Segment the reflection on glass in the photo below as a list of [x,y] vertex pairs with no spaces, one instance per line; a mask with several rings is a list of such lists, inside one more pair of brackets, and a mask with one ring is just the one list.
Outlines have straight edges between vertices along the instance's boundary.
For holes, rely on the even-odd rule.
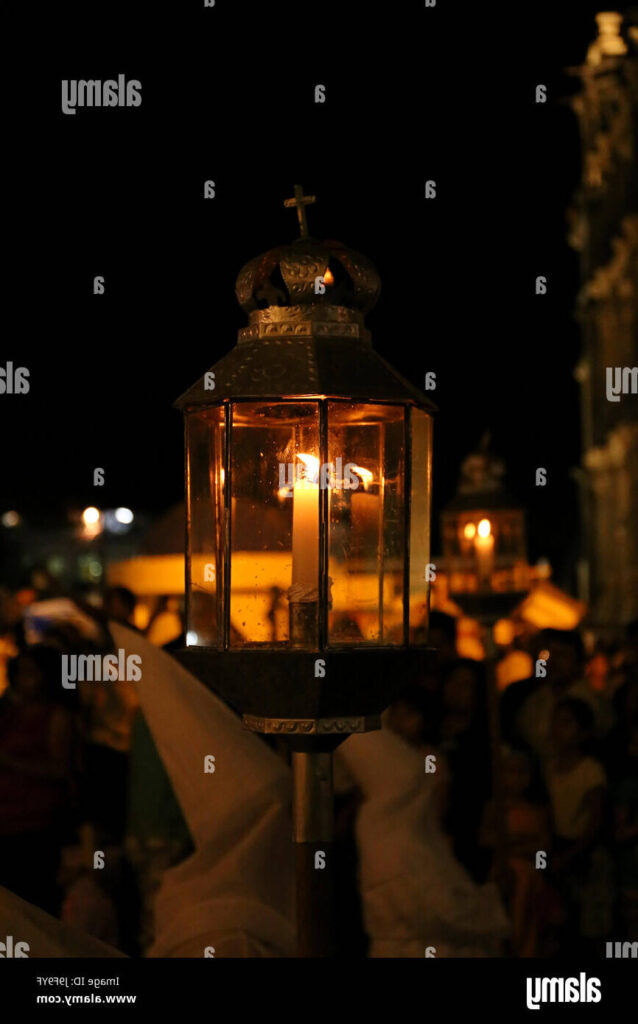
[[403,643],[404,516],[404,408],[399,406],[363,404],[333,401],[328,403],[328,461],[333,470],[333,481],[329,491],[329,536],[328,571],[332,602],[328,622],[328,643],[335,645]]

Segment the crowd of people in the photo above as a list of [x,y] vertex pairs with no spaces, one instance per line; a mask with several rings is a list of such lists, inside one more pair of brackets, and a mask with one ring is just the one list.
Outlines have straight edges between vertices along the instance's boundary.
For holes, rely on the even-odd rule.
[[163,871],[186,855],[191,847],[188,830],[138,703],[134,683],[123,678],[101,686],[86,680],[67,688],[61,685],[63,655],[96,649],[107,637],[99,635],[100,623],[118,622],[132,628],[136,599],[126,587],[108,589],[101,606],[44,594],[30,594],[28,604],[18,595],[3,595],[1,628],[5,667],[4,691],[0,697],[0,885],[76,928],[133,955],[139,955],[152,938],[152,900]]
[[[441,803],[441,820],[455,855],[477,882],[493,877],[499,884],[512,921],[511,952],[517,956],[572,956],[579,952],[602,955],[605,939],[635,940],[638,929],[638,622],[626,627],[624,644],[608,650],[598,649],[586,656],[580,632],[545,628],[527,642],[533,674],[498,691],[496,683],[490,687],[486,672],[499,673],[484,662],[456,657],[455,620],[433,612],[429,640],[436,649],[430,672],[403,693],[388,712],[389,724],[409,742],[436,753],[445,778]],[[490,693],[496,694],[498,734],[489,707]]]
[[[436,813],[450,853],[475,883],[497,882],[511,923],[508,953],[516,957],[573,955],[583,950],[601,956],[605,940],[635,940],[638,923],[638,624],[628,626],[622,646],[586,654],[578,631],[543,630],[527,640],[532,676],[498,689],[495,670],[487,662],[458,657],[455,619],[434,611],[429,626],[430,655],[422,677],[409,681],[384,716],[384,725],[436,763]],[[153,939],[153,898],[165,870],[183,860],[193,848],[189,831],[136,696],[134,683],[122,680],[102,686],[78,682],[76,689],[61,687],[61,656],[86,644],[86,624],[99,631],[110,620],[132,627],[136,597],[120,586],[107,591],[101,609],[83,607],[82,600],[57,599],[56,614],[48,618],[42,599],[28,604],[6,593],[1,604],[0,636],[6,669],[5,689],[0,698],[0,885],[75,927],[132,955],[143,955]],[[367,943],[357,891],[357,847],[353,836],[359,796],[336,761],[339,934],[342,955],[365,955]],[[97,855],[104,857],[105,870],[95,871]],[[181,646],[179,637],[167,649]]]

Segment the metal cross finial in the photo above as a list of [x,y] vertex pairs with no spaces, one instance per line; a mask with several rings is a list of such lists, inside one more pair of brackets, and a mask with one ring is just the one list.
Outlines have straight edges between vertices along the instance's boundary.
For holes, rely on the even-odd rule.
[[316,202],[316,196],[304,196],[302,186],[294,185],[294,198],[284,199],[284,206],[287,208],[292,208],[296,206],[300,229],[300,238],[308,237],[308,231],[305,207]]

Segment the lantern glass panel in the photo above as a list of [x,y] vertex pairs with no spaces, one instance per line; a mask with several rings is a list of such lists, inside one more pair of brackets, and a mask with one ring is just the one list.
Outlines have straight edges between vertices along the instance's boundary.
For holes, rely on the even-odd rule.
[[432,438],[432,417],[420,410],[413,408],[411,412],[411,503],[410,536],[410,610],[410,643],[427,643],[428,604],[429,586],[426,569],[430,560],[430,517]]
[[186,575],[187,583],[187,645],[219,647],[223,644],[222,612],[223,586],[223,570],[224,475],[223,462],[225,435],[225,420],[223,406],[187,416],[187,459],[186,488],[188,536]]
[[328,566],[332,603],[328,618],[328,641],[330,645],[403,644],[403,606],[405,551],[405,414],[403,406],[332,401],[328,403],[328,461],[334,470],[328,501],[329,544]]
[[231,537],[230,570],[230,647],[277,646],[289,643],[291,586],[298,600],[312,605],[312,627],[307,636],[307,646],[316,646],[319,575],[319,407],[317,402],[239,402],[233,404],[230,452]]

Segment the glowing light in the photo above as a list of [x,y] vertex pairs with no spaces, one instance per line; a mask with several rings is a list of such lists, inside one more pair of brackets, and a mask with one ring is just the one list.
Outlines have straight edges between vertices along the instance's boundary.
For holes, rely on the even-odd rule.
[[506,647],[512,645],[514,638],[514,625],[512,621],[508,619],[498,619],[494,625],[493,632],[493,636],[496,643],[500,646]]
[[188,631],[186,634],[186,646],[193,646],[197,645],[198,641],[198,636],[196,632],[192,631]]
[[312,483],[318,483],[320,463],[318,458],[311,455],[300,453],[297,457],[303,464],[305,472],[304,473],[304,479]]
[[14,510],[9,510],[2,515],[2,525],[8,528],[12,528],[18,526],[20,522],[20,516],[18,512]]
[[305,469],[304,477],[295,481],[293,492],[292,559],[292,587],[296,594],[301,594],[307,600],[307,594],[312,592],[317,588],[318,572],[319,509],[318,499],[319,491],[318,483],[320,464],[318,457],[300,453],[298,457]]
[[[373,472],[361,466],[349,463],[345,467],[348,474],[348,480],[343,475],[343,469],[341,456],[336,459],[336,471],[333,462],[322,467],[317,457],[304,453],[299,453],[297,457],[301,464],[294,476],[294,482],[283,483],[284,476],[282,463],[280,466],[280,486],[278,490],[278,495],[280,499],[292,497],[294,487],[301,481],[310,484],[317,484],[321,477],[321,488],[329,487],[338,490],[351,488],[356,491],[359,483],[363,483],[363,490],[366,491],[375,478]],[[354,480],[352,474],[360,479]]]
[[329,285],[334,284],[334,277],[328,266],[324,273],[323,278],[324,284]]
[[482,519],[478,525],[478,533],[479,537],[484,538],[489,537],[491,533],[491,524],[489,519]]
[[96,507],[87,507],[82,514],[82,520],[86,526],[93,526],[100,522],[101,512]]
[[350,467],[351,471],[358,475],[362,481],[364,490],[367,490],[368,486],[373,481],[373,474],[371,471],[356,465],[351,465]]
[[122,524],[129,524],[133,522],[134,518],[133,512],[129,508],[123,507],[119,507],[115,509],[114,515],[117,521]]
[[100,510],[92,506],[83,510],[82,517],[85,539],[92,540],[96,538],[102,531],[104,527],[104,519]]
[[469,540],[471,540],[475,537],[476,533],[476,526],[473,522],[469,522],[465,524],[464,531],[464,537]]

